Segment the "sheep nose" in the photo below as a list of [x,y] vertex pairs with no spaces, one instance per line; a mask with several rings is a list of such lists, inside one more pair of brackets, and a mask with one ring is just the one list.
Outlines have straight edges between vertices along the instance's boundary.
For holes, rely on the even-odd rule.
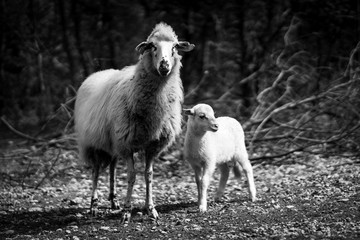
[[216,122],[215,124],[212,125],[211,129],[215,132],[218,130],[219,126]]
[[160,63],[159,70],[160,75],[163,76],[167,76],[170,70],[170,67],[168,62],[164,60],[163,59]]

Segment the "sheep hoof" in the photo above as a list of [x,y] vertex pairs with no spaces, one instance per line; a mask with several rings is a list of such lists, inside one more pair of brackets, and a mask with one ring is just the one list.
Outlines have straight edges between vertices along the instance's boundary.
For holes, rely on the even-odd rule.
[[94,217],[96,217],[98,213],[98,208],[97,207],[94,207],[90,208],[89,214]]
[[155,220],[159,219],[159,215],[157,211],[154,207],[150,208],[147,208],[147,214],[148,214],[150,218]]
[[90,211],[89,213],[93,216],[97,216],[98,212],[98,199],[96,198],[92,198],[91,201]]
[[120,207],[119,203],[115,200],[111,200],[111,209],[114,210],[120,209]]
[[122,216],[121,221],[122,224],[126,224],[130,222],[131,218],[131,210],[125,210],[125,208],[122,212]]

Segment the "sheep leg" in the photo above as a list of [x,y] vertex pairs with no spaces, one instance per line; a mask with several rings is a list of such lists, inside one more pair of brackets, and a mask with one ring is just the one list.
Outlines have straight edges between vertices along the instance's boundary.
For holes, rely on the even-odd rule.
[[239,162],[243,169],[246,175],[248,184],[248,189],[250,197],[250,198],[253,202],[256,201],[256,191],[253,174],[253,170],[250,162],[248,159],[247,154],[246,156],[242,156],[238,162]]
[[219,184],[217,192],[215,197],[215,201],[220,201],[221,197],[223,196],[226,185],[229,175],[229,170],[230,172],[228,165],[226,163],[219,166],[221,173],[220,181]]
[[120,208],[119,204],[117,200],[116,189],[116,172],[117,158],[115,158],[111,161],[110,166],[110,187],[109,200],[111,204],[111,209],[118,209]]
[[98,181],[100,166],[97,164],[95,164],[92,169],[92,192],[91,196],[90,213],[91,215],[96,216],[98,212],[98,191],[97,189]]
[[195,174],[195,179],[197,187],[198,195],[198,205],[200,205],[201,187],[201,168],[197,166],[193,166],[193,167]]
[[159,219],[159,215],[154,206],[153,199],[152,185],[153,181],[153,158],[146,157],[145,179],[146,183],[146,194],[145,207],[149,216],[155,219]]
[[134,163],[133,155],[131,153],[131,155],[127,157],[127,171],[128,183],[127,194],[125,200],[124,208],[123,210],[122,223],[129,222],[131,218],[131,210],[132,206],[131,204],[131,200],[133,189],[134,184],[136,179],[136,173]]
[[[215,169],[215,165],[210,165],[204,167],[206,168],[203,171],[203,175],[201,179],[200,190],[200,198],[199,211],[202,213],[207,211],[207,191],[212,175],[213,174]],[[216,162],[214,161],[213,161],[214,163]]]

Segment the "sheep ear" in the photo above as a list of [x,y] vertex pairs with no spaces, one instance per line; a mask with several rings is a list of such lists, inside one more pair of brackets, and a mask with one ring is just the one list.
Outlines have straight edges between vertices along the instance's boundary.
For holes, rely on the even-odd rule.
[[176,48],[180,51],[188,52],[194,49],[195,45],[193,44],[188,43],[190,42],[184,41],[180,41],[176,46]]
[[142,54],[147,50],[152,48],[153,44],[150,42],[143,42],[139,44],[135,49],[137,51],[141,54]]
[[186,115],[194,115],[194,110],[192,109],[185,109],[183,110]]

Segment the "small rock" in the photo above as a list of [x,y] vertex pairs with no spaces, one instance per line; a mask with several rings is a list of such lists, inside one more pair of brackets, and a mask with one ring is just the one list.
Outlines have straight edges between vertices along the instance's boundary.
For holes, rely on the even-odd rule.
[[197,230],[198,231],[202,229],[202,227],[198,225],[194,224],[195,225],[192,225],[193,230]]
[[44,210],[40,207],[32,207],[27,210],[30,212],[41,212]]
[[74,237],[71,239],[76,240],[80,240],[80,238],[76,236],[72,236]]
[[71,228],[73,230],[78,230],[78,226],[74,225],[72,225],[68,227]]
[[102,230],[107,231],[111,230],[109,229],[111,228],[107,226],[103,226],[99,228]]
[[14,234],[15,231],[13,230],[8,230],[3,233],[7,234]]
[[78,205],[84,200],[80,197],[77,197],[75,198],[71,200],[70,199],[69,205],[73,206],[74,205]]

